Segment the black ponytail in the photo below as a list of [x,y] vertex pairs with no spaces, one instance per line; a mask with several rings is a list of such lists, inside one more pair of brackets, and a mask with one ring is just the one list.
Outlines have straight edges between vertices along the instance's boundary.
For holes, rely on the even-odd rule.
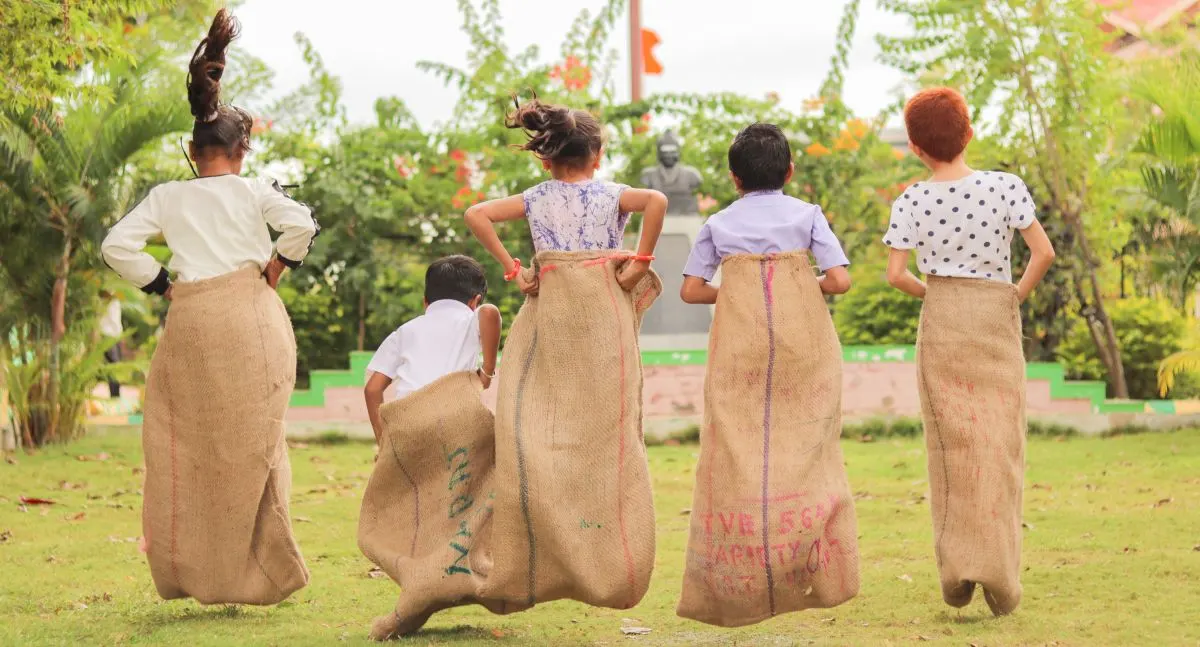
[[224,7],[216,14],[207,35],[198,45],[190,61],[187,82],[188,99],[195,122],[193,129],[193,143],[198,153],[211,147],[222,148],[229,157],[249,151],[253,119],[247,112],[239,108],[220,103],[221,81],[226,65],[226,51],[230,43],[240,34],[240,23]]
[[569,166],[586,166],[600,151],[603,145],[603,131],[598,120],[589,112],[541,102],[535,97],[522,105],[514,95],[515,110],[506,115],[505,125],[509,128],[521,128],[529,139],[520,149],[532,152],[541,159]]

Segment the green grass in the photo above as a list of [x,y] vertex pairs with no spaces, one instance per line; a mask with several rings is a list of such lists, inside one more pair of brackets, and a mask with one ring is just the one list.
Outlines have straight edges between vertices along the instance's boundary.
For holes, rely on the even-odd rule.
[[[659,547],[656,574],[649,594],[638,608],[626,611],[592,609],[573,603],[551,603],[514,616],[494,617],[477,608],[440,613],[411,644],[641,644],[645,645],[750,644],[884,645],[924,642],[953,645],[1196,645],[1200,635],[1200,431],[1106,438],[1032,439],[1029,444],[1025,510],[1024,603],[1014,616],[994,620],[980,599],[961,612],[941,603],[933,558],[923,444],[919,438],[889,438],[870,443],[844,440],[852,485],[857,497],[862,556],[862,594],[842,608],[795,613],[741,631],[719,630],[677,618],[674,613],[682,573],[695,457],[693,445],[651,448],[657,500]],[[286,645],[363,644],[371,618],[392,608],[399,589],[389,580],[368,578],[370,564],[357,551],[355,537],[359,499],[371,467],[372,447],[357,443],[296,447],[291,454],[295,472],[292,508],[297,536],[312,571],[312,584],[275,609],[203,607],[189,601],[160,602],[134,539],[140,534],[140,444],[133,433],[113,431],[0,466],[0,645],[62,644],[221,645]],[[619,630],[626,619],[653,630],[648,636],[627,639]],[[21,495],[55,499],[58,505],[19,507]]]

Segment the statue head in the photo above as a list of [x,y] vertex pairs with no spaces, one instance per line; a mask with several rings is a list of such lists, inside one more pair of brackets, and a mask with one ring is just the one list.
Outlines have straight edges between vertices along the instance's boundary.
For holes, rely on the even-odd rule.
[[657,156],[660,164],[666,168],[672,168],[678,164],[680,160],[680,145],[679,141],[672,131],[668,130],[661,136],[657,139]]

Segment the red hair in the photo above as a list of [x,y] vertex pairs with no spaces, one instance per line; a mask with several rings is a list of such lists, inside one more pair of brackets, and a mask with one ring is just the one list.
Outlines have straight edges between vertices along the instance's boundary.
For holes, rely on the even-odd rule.
[[972,135],[968,106],[962,94],[951,88],[940,87],[923,90],[909,100],[904,111],[905,125],[910,142],[934,159],[941,162],[953,162],[965,149]]

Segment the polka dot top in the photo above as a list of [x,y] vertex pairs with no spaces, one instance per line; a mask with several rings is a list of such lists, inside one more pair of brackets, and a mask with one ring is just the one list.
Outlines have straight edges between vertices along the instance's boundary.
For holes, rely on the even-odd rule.
[[1015,175],[1001,172],[976,172],[959,180],[944,182],[923,181],[912,185],[895,201],[884,241],[890,248],[916,251],[919,271],[928,275],[986,279],[1011,282],[1010,248],[1014,230],[1028,228],[1035,220],[1034,204],[1025,183]]

